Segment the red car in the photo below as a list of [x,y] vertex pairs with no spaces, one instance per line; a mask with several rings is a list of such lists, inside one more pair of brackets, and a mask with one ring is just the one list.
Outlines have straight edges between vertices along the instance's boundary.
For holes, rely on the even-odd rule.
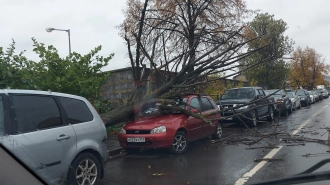
[[[143,114],[134,120],[128,123],[123,126],[118,136],[119,144],[128,152],[136,152],[143,148],[169,148],[172,153],[177,154],[183,153],[187,150],[189,142],[203,138],[204,138],[210,135],[215,139],[220,139],[222,136],[222,126],[218,120],[213,120],[211,125],[202,121],[202,120],[196,118],[179,112],[175,112],[168,114],[161,114],[155,115],[154,113],[158,111],[157,106],[157,102],[155,104],[145,108],[140,112]],[[218,109],[215,103],[209,96],[195,95],[186,95],[175,100],[179,106],[195,113],[201,113],[208,119],[219,119],[221,113],[209,114],[219,110]]]

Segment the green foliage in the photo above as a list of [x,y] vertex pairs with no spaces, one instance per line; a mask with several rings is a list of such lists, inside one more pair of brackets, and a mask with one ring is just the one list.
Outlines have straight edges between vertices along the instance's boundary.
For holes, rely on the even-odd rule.
[[117,134],[121,131],[120,130],[125,123],[126,122],[120,122],[122,123],[118,123],[114,125],[107,127],[107,131],[108,135],[119,135]]
[[253,21],[249,23],[245,36],[249,39],[258,38],[253,41],[248,43],[248,50],[251,51],[263,47],[263,48],[255,52],[244,60],[240,61],[242,65],[251,65],[256,64],[264,60],[265,61],[250,69],[249,69],[243,73],[249,81],[253,80],[262,83],[269,84],[270,88],[277,88],[281,87],[283,83],[286,79],[289,71],[289,67],[283,59],[283,56],[290,53],[292,51],[293,41],[283,34],[287,29],[287,24],[282,20],[275,20],[273,15],[271,15],[267,14],[259,14],[255,17]]
[[91,103],[93,104],[95,108],[98,112],[100,114],[102,114],[110,111],[114,109],[111,104],[108,100],[102,100],[99,98],[95,98],[97,99],[93,99]]
[[106,82],[107,78],[110,74],[101,72],[101,68],[107,65],[109,61],[114,55],[113,53],[107,57],[98,56],[97,53],[101,50],[101,46],[98,46],[89,53],[85,55],[73,52],[72,55],[65,58],[60,57],[56,48],[51,45],[50,46],[46,46],[42,43],[37,42],[34,38],[32,38],[34,45],[33,51],[40,56],[40,62],[34,62],[26,59],[23,54],[15,55],[15,42],[13,42],[5,53],[0,48],[0,63],[1,67],[0,72],[0,88],[27,89],[50,90],[54,92],[59,92],[73,94],[85,97],[91,101],[99,101],[98,98],[102,85]]
[[24,55],[23,57],[24,51],[19,54],[15,54],[15,43],[13,39],[12,42],[5,52],[1,46],[0,48],[0,87],[1,89],[8,88],[16,88],[29,89],[34,88],[33,79],[29,78],[33,75],[33,71],[35,67],[35,63],[31,61],[27,60],[27,59]]

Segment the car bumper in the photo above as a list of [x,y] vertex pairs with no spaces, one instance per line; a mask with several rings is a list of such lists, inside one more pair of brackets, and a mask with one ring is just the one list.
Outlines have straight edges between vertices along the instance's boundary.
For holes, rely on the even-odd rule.
[[306,99],[304,100],[300,100],[301,104],[307,105],[307,100]]
[[[118,137],[119,143],[121,147],[126,148],[170,148],[172,145],[174,137],[174,135],[169,133],[158,133],[156,134],[119,134]],[[128,142],[128,138],[145,138],[145,142]]]
[[229,118],[223,119],[224,122],[239,122],[241,120],[243,121],[250,120],[251,116],[251,112],[244,112],[247,110],[235,110],[237,114],[241,113],[243,115],[232,116],[234,117],[230,117],[230,115],[231,116],[235,114],[234,113],[233,111],[227,111],[223,113],[224,118],[225,117],[229,117],[231,118]]

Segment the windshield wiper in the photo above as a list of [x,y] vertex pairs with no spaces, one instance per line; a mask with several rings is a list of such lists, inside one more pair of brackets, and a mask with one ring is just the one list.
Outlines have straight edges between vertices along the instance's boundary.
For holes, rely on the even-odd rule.
[[330,162],[330,159],[325,159],[316,164],[303,172],[293,176],[291,176],[284,178],[267,181],[256,183],[252,183],[249,185],[282,185],[295,184],[311,182],[322,181],[326,180],[330,180],[330,171],[327,171],[312,173],[313,172],[326,164]]

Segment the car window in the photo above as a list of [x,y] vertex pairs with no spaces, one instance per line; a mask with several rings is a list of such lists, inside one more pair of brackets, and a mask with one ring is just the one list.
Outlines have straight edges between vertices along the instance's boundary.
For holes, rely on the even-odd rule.
[[264,95],[265,97],[264,91],[260,89],[258,89],[259,94]]
[[4,110],[2,96],[0,96],[0,136],[4,135]]
[[93,120],[93,116],[89,109],[84,101],[71,98],[59,97],[58,98],[62,105],[67,115],[69,123],[71,124],[75,124],[85,122],[91,121]]
[[189,109],[191,110],[192,109],[196,109],[200,111],[202,111],[200,104],[197,98],[193,98],[190,103]]
[[35,131],[41,129],[46,129],[61,126],[62,124],[60,113],[59,109],[53,97],[42,96],[20,95],[14,95],[13,98],[14,111],[16,116],[16,120],[18,128],[18,132],[23,133]]
[[296,93],[296,95],[301,96],[306,96],[305,92],[302,90],[297,90]]
[[207,98],[203,97],[201,99],[203,110],[205,111],[214,109],[214,107]]
[[229,99],[253,99],[254,97],[254,89],[252,88],[242,88],[238,89],[230,89],[226,90],[224,94],[223,94],[221,98],[222,100]]
[[294,98],[293,94],[291,93],[287,93],[288,97],[290,98]]

